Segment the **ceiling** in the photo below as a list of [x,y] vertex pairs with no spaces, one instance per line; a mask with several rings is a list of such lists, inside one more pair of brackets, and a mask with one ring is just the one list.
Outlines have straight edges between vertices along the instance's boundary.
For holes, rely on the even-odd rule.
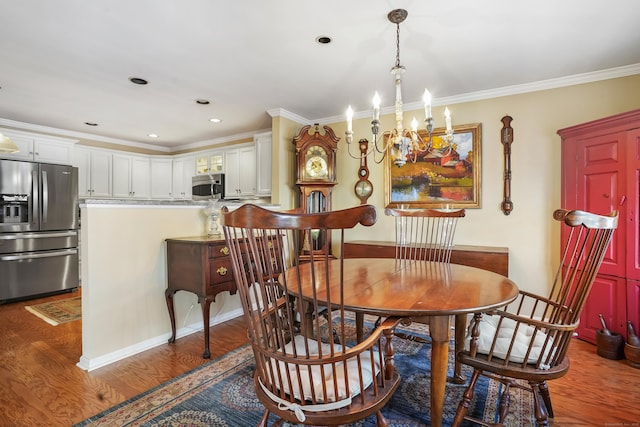
[[[395,63],[396,27],[386,19],[390,9],[407,8],[409,17],[400,25],[400,59],[406,70],[402,87],[405,104],[418,103],[426,86],[433,93],[435,106],[504,92],[506,88],[535,88],[536,83],[551,81],[576,81],[640,73],[640,30],[637,25],[640,3],[636,0],[595,1],[575,0],[470,0],[442,1],[426,0],[384,1],[358,0],[271,0],[267,1],[179,0],[4,0],[0,6],[0,124],[30,124],[109,141],[145,145],[167,151],[269,130],[272,116],[285,113],[312,123],[341,116],[350,104],[360,117],[368,113],[374,90],[380,92],[384,114],[393,105],[394,90],[390,69]],[[130,77],[146,78],[148,85],[131,84]],[[318,36],[329,36],[333,42],[324,45],[316,42]],[[210,100],[208,106],[195,103],[199,99]],[[220,118],[222,123],[210,123],[209,118]]]

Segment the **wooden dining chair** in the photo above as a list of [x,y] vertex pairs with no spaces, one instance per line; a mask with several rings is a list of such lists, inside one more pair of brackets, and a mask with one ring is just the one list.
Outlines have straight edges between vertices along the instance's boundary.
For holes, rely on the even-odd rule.
[[[451,210],[425,209],[403,209],[385,208],[385,214],[395,218],[395,257],[398,262],[435,261],[446,263],[450,262],[454,238],[458,220],[465,216],[465,209]],[[455,319],[455,329],[456,333],[455,344],[455,352],[461,351],[463,348],[467,319],[466,315],[457,315]],[[453,381],[457,383],[463,383],[467,380],[462,376],[460,363],[455,362]],[[415,336],[396,331],[396,336],[401,338],[424,342],[428,341]],[[429,318],[410,318],[411,322],[429,324]]]
[[[343,264],[326,251],[307,251],[305,261],[300,263],[300,255],[304,248],[301,235],[319,236],[324,239],[332,232],[334,245],[343,248],[345,231],[358,225],[372,226],[377,218],[376,208],[370,205],[363,205],[349,209],[314,214],[271,211],[248,203],[233,211],[223,208],[221,220],[251,344],[256,362],[254,381],[257,396],[266,409],[259,425],[267,426],[271,414],[286,422],[319,425],[335,425],[351,423],[375,414],[378,427],[388,425],[381,411],[399,385],[400,378],[393,365],[392,331],[401,319],[388,318],[360,343],[356,342],[353,316],[349,316],[343,302],[342,281],[345,274],[354,274],[343,270]],[[329,292],[329,277],[339,277],[341,292]],[[322,316],[327,306],[336,315]]]
[[466,415],[474,394],[474,388],[480,375],[490,377],[504,384],[497,415],[499,423],[503,423],[508,413],[510,401],[509,388],[514,387],[530,391],[533,395],[535,416],[538,426],[547,426],[549,417],[553,418],[554,414],[546,381],[561,377],[566,374],[569,368],[568,348],[578,324],[581,312],[618,222],[618,215],[615,211],[605,216],[576,210],[570,211],[560,209],[554,212],[554,218],[562,223],[562,227],[568,227],[567,238],[562,247],[562,258],[547,297],[521,290],[517,299],[507,307],[484,314],[476,313],[470,327],[465,350],[457,354],[458,361],[475,369],[457,410],[453,425],[458,426],[466,419],[485,425],[480,421]]

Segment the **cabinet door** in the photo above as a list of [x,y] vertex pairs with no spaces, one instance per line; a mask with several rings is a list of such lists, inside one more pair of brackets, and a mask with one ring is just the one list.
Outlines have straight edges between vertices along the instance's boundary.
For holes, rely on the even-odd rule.
[[[640,219],[639,215],[640,211],[640,128],[627,132],[627,150],[626,157],[627,161],[626,172],[626,194],[627,200],[622,203],[619,209],[626,212],[626,231],[624,235],[626,239],[626,277],[633,280],[640,281]],[[634,324],[635,328],[640,330],[640,325]],[[615,232],[620,234],[620,228]],[[638,317],[637,310],[636,317]]]
[[114,154],[113,157],[113,196],[120,198],[127,198],[131,197],[131,157],[127,156]]
[[235,198],[240,196],[240,185],[239,156],[239,150],[230,150],[225,153],[224,157],[225,175],[225,198]]
[[602,314],[609,329],[615,332],[624,334],[626,326],[626,280],[623,278],[605,275],[598,275],[595,280],[592,288],[580,318],[580,322],[577,332],[579,338],[592,343],[596,344],[596,330],[602,329],[598,314]]
[[151,198],[168,199],[173,197],[172,191],[173,177],[173,162],[171,158],[163,159],[151,159]]
[[224,157],[223,153],[219,152],[213,153],[210,152],[199,155],[196,159],[196,174],[198,175],[202,174],[217,173],[223,172],[223,161]]
[[91,195],[90,191],[91,187],[91,150],[80,148],[75,148],[73,156],[73,165],[78,168],[78,193],[79,197],[90,197]]
[[111,197],[112,193],[112,154],[105,151],[91,151],[89,161],[90,166],[89,169],[90,191],[92,197]]
[[0,153],[0,158],[3,158],[17,160],[33,161],[33,138],[19,133],[15,133],[2,129],[2,133],[6,136],[10,138],[18,148],[20,150],[16,153]]
[[582,209],[601,214],[606,214],[614,210],[619,210],[619,223],[600,270],[601,273],[625,277],[625,269],[626,212],[622,207],[626,202],[625,162],[627,149],[625,131],[608,135],[604,135],[577,141],[576,146],[577,159],[576,164],[576,205],[564,207]]
[[263,134],[255,136],[257,174],[256,183],[256,191],[258,196],[270,196],[272,192],[272,188],[271,184],[272,180],[272,140],[271,133]]
[[151,194],[150,189],[150,162],[148,158],[144,157],[133,157],[131,161],[131,196],[137,198],[149,198]]
[[44,139],[35,139],[33,144],[34,150],[34,160],[41,162],[48,163],[65,164],[63,165],[72,164],[71,159],[72,145],[68,143],[57,142]]
[[256,151],[254,146],[244,148],[239,150],[237,170],[239,176],[238,180],[239,188],[239,192],[241,196],[252,196],[256,195]]
[[174,198],[186,199],[190,199],[192,195],[191,191],[192,183],[192,178],[194,174],[194,167],[195,157],[184,157],[186,158],[175,159],[173,160],[172,179],[172,194]]

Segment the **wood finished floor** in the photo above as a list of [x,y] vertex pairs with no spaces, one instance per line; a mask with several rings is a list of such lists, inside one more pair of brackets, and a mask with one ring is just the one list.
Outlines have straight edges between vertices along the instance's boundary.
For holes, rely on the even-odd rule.
[[[203,346],[202,333],[196,333],[180,339],[173,345],[164,345],[88,373],[75,366],[81,355],[81,320],[53,327],[26,311],[23,306],[37,304],[47,300],[68,298],[76,294],[63,294],[47,298],[0,305],[0,427],[43,426],[70,426],[206,362],[201,357]],[[623,361],[613,361],[597,356],[595,346],[576,339],[570,350],[572,367],[566,376],[549,384],[556,417],[550,424],[554,426],[640,426],[640,370],[631,367]],[[246,332],[242,319],[235,319],[211,328],[212,346],[212,359],[246,343]]]

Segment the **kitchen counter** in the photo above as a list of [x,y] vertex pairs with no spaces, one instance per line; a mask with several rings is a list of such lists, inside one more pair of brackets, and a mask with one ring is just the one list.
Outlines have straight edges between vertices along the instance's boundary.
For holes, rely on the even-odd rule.
[[[80,199],[80,205],[120,205],[143,206],[187,206],[206,207],[210,201],[204,200],[198,200],[178,199],[172,200],[150,199]],[[246,203],[250,203],[270,208],[278,208],[278,205],[271,205],[264,199],[246,199],[242,200],[223,200],[216,202],[219,207],[225,206],[234,207],[238,207]]]

